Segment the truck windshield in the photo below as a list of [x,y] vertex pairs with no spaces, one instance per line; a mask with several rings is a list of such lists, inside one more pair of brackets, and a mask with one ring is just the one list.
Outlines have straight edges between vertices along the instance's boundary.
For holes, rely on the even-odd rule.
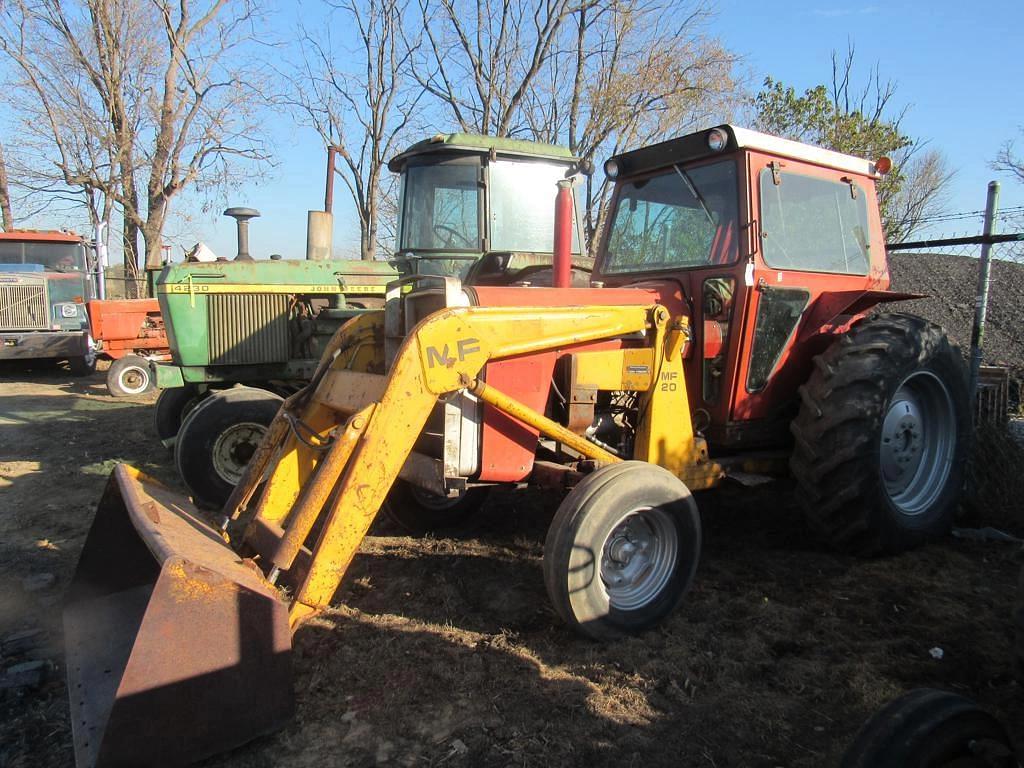
[[[565,178],[567,165],[534,161],[496,160],[489,164],[490,222],[491,230],[490,249],[494,251],[511,251],[549,253],[553,251],[554,229],[554,210],[558,181]],[[572,251],[579,254],[578,228],[574,221]]]
[[734,160],[725,160],[694,167],[674,166],[649,177],[620,184],[611,221],[603,272],[610,273],[663,270],[735,263],[738,258],[737,170]]
[[41,264],[46,270],[59,271],[86,271],[84,250],[80,244],[55,242],[22,242],[0,241],[0,264]]
[[479,253],[481,249],[480,221],[481,187],[479,180],[480,165],[476,162],[460,162],[408,167],[405,171],[400,250],[457,252],[464,251]]

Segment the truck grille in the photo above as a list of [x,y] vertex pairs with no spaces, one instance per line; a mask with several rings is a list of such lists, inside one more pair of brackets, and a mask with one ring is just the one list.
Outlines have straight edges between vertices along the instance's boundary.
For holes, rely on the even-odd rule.
[[249,294],[245,295],[215,294],[208,297],[209,358],[212,365],[229,365],[286,362],[289,356],[288,309],[289,296],[282,294]]
[[49,326],[45,285],[0,285],[0,330],[47,330]]

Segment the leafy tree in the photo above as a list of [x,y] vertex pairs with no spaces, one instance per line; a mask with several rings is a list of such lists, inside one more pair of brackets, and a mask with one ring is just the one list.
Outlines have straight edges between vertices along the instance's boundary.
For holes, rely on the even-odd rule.
[[897,88],[893,81],[883,81],[876,68],[871,71],[868,84],[859,90],[852,85],[854,51],[852,47],[842,61],[833,53],[831,86],[818,85],[797,95],[795,89],[769,77],[754,100],[754,123],[758,130],[849,154],[870,159],[887,156],[893,160],[893,168],[877,185],[883,227],[888,241],[899,243],[921,227],[924,219],[941,212],[945,204],[945,192],[952,177],[942,154],[934,150],[922,151],[925,144],[905,133],[901,125],[907,108],[895,110],[891,104]]

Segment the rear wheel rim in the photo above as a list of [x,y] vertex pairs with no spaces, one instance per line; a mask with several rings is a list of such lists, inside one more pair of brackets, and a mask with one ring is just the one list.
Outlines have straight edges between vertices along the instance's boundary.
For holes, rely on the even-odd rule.
[[666,589],[675,571],[679,555],[679,536],[671,516],[660,508],[642,507],[628,512],[612,527],[601,548],[601,576],[611,608],[624,611],[638,610],[655,601]]
[[880,467],[885,491],[893,505],[904,515],[917,517],[931,508],[945,488],[951,473],[955,451],[957,422],[952,397],[945,383],[931,371],[918,371],[904,379],[890,401],[883,420],[880,444]]
[[232,486],[239,482],[249,461],[259,445],[266,431],[266,426],[253,422],[243,422],[232,425],[218,436],[212,449],[212,461],[214,469],[219,477]]

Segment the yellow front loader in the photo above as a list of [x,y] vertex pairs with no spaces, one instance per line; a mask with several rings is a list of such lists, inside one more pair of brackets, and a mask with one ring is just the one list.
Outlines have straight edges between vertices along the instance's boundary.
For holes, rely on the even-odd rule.
[[[723,474],[692,430],[682,365],[689,346],[689,325],[642,290],[505,288],[522,305],[537,296],[545,306],[450,307],[406,320],[407,330],[386,329],[384,310],[353,319],[335,335],[310,385],[285,402],[227,505],[220,525],[209,525],[191,504],[127,465],[115,469],[97,512],[67,599],[65,621],[76,763],[80,766],[183,764],[235,746],[281,726],[291,715],[290,636],[308,619],[328,607],[361,542],[400,475],[415,481],[440,462],[429,454],[431,419],[457,402],[478,415],[483,407],[537,438],[539,450],[529,479],[572,490],[555,517],[545,550],[545,581],[557,612],[572,626],[598,639],[650,626],[676,607],[692,580],[700,550],[700,520],[689,490],[712,486]],[[485,381],[504,362],[537,358],[556,360],[576,400],[558,412],[589,413],[587,404],[627,393],[634,401],[635,436],[627,453],[517,400]],[[587,305],[606,296],[613,305]]]

